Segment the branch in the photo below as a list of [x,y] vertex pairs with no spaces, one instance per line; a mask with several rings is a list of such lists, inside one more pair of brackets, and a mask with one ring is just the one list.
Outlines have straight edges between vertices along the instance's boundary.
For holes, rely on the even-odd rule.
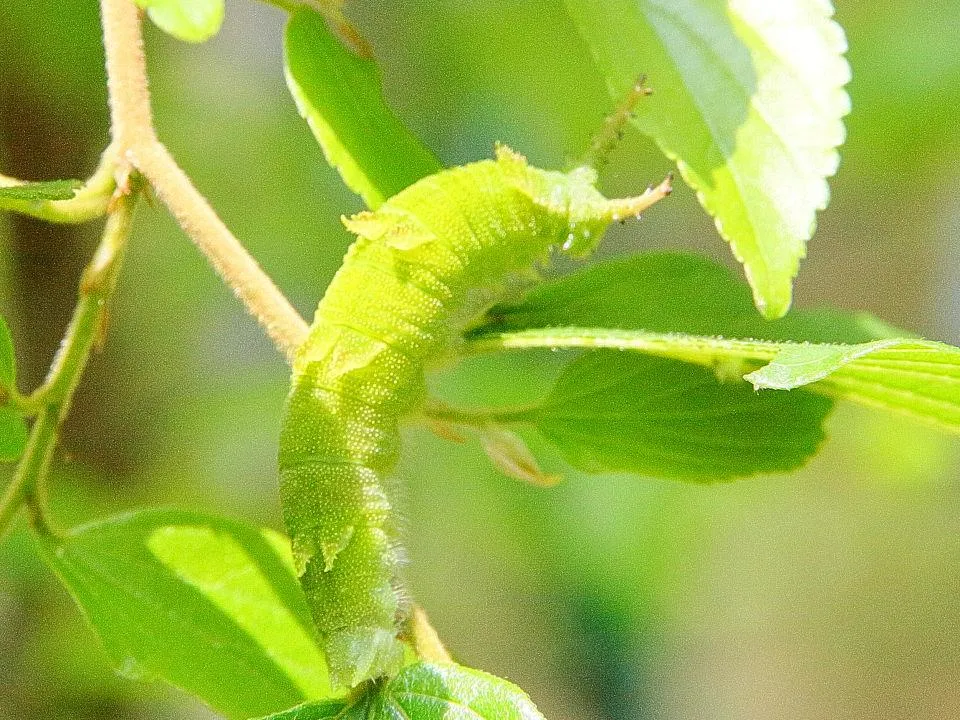
[[[41,218],[64,222],[78,222],[109,212],[101,243],[81,279],[78,305],[42,388],[20,402],[38,415],[16,473],[0,501],[0,536],[8,527],[22,504],[28,504],[35,526],[53,532],[46,518],[45,482],[61,424],[68,411],[76,388],[105,323],[107,305],[114,288],[130,228],[137,191],[130,186],[134,171],[140,169],[189,235],[290,361],[308,332],[306,323],[221,221],[158,140],[153,129],[140,24],[140,12],[131,0],[101,0],[113,141],[89,182],[70,200],[25,203],[13,208]],[[0,175],[0,187],[23,184],[19,180]]]
[[141,29],[140,11],[131,0],[100,0],[111,120],[111,133],[115,144],[122,154],[141,143],[150,143],[156,139],[153,126]]
[[129,233],[136,197],[118,196],[108,217],[100,244],[82,276],[78,292],[79,298],[71,321],[43,385],[42,404],[32,428],[28,443],[15,475],[0,501],[0,535],[1,537],[24,502],[30,507],[34,524],[48,531],[53,531],[46,517],[45,481],[58,437],[60,425],[68,413],[74,393],[89,359],[91,350],[101,337],[107,316],[109,301],[115,287]]
[[[126,164],[121,173],[134,168],[140,171],[175,216],[182,228],[204,254],[220,276],[258,321],[279,350],[292,362],[296,350],[306,337],[309,327],[273,282],[219,218],[157,138],[152,123],[140,25],[140,14],[132,0],[101,0],[114,143]],[[122,188],[127,177],[118,177],[118,183]]]
[[140,170],[175,217],[184,231],[205,255],[212,266],[245,305],[249,313],[256,318],[274,343],[292,363],[296,350],[306,338],[309,329],[307,324],[269,277],[228,229],[162,144],[156,142],[135,148],[131,154],[135,166]]

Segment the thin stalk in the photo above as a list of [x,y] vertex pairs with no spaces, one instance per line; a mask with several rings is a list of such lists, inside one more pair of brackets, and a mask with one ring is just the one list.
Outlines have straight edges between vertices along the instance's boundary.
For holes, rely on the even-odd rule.
[[148,81],[141,29],[141,12],[131,0],[100,0],[110,109],[111,133],[115,144],[124,156],[129,149],[143,143],[148,143],[155,140],[148,86]]
[[24,453],[13,479],[0,500],[0,537],[6,531],[21,505],[25,504],[29,507],[33,524],[39,531],[56,532],[46,513],[45,482],[59,435],[59,429],[68,412],[76,389],[94,347],[100,339],[106,322],[109,300],[114,290],[131,224],[136,198],[129,196],[119,196],[114,202],[106,223],[100,244],[82,276],[74,313],[45,381],[41,407],[35,421]]
[[463,408],[453,407],[437,400],[429,400],[420,410],[421,415],[430,420],[483,430],[493,424],[506,424],[526,421],[535,406],[522,406],[510,408]]

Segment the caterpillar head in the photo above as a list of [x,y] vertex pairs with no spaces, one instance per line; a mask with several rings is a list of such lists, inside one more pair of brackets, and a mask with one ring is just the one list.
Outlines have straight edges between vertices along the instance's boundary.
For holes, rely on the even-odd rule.
[[523,156],[502,145],[498,145],[496,151],[497,162],[509,177],[549,214],[561,220],[562,233],[557,242],[562,250],[574,257],[585,257],[595,248],[608,226],[613,222],[640,216],[642,212],[671,192],[672,176],[668,176],[660,185],[648,189],[639,196],[620,199],[607,199],[596,188],[598,177],[595,169],[587,166],[578,167],[568,172],[549,171],[531,167]]

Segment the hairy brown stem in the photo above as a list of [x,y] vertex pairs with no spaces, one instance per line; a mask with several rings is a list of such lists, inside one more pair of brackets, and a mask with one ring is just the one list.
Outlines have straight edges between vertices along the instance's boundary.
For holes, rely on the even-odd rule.
[[171,211],[183,229],[250,312],[260,323],[276,346],[292,362],[296,350],[306,338],[308,326],[277,287],[227,228],[177,164],[163,145],[156,142],[141,145],[131,151],[131,159]]
[[280,351],[290,361],[307,334],[308,326],[273,282],[224,224],[157,138],[152,122],[145,58],[143,51],[140,12],[132,0],[101,0],[113,139],[120,160],[117,170],[117,184],[124,188],[131,170],[140,171],[175,216],[182,228],[204,254],[226,284],[231,287],[253,317],[257,319]]

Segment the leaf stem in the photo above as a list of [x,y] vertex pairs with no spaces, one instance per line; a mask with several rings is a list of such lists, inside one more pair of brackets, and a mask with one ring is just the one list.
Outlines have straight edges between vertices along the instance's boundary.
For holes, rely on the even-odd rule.
[[476,333],[467,338],[462,347],[462,354],[469,355],[512,350],[547,349],[555,350],[566,349],[610,349],[645,353],[711,367],[719,360],[726,361],[732,359],[762,363],[773,359],[780,350],[784,343],[688,335],[677,333],[656,333],[639,330],[626,330],[611,328],[547,327],[525,329],[508,332]]
[[[95,171],[82,187],[78,189],[72,198],[65,200],[23,200],[0,197],[0,210],[16,212],[50,222],[65,224],[79,224],[103,216],[107,211],[110,199],[115,188],[114,175],[115,158],[112,148],[108,148]],[[0,188],[24,186],[28,182],[0,174]]]
[[431,399],[420,410],[421,415],[429,420],[459,425],[482,430],[493,424],[503,424],[521,422],[526,419],[535,406],[523,406],[511,408],[461,408],[450,406],[443,402]]
[[373,57],[371,48],[357,29],[346,17],[342,11],[343,0],[263,0],[265,4],[272,5],[292,14],[298,10],[306,8],[315,11],[323,16],[333,31],[359,56],[363,58],[369,58]]
[[102,337],[107,318],[109,300],[114,290],[130,229],[136,197],[119,195],[114,200],[97,250],[84,271],[79,285],[78,300],[72,319],[52,363],[42,390],[40,407],[25,450],[13,479],[0,500],[0,537],[4,534],[22,504],[29,506],[33,524],[40,531],[49,533],[56,532],[47,515],[45,497],[45,481],[58,438],[60,427],[69,410],[73,396],[94,347]]

